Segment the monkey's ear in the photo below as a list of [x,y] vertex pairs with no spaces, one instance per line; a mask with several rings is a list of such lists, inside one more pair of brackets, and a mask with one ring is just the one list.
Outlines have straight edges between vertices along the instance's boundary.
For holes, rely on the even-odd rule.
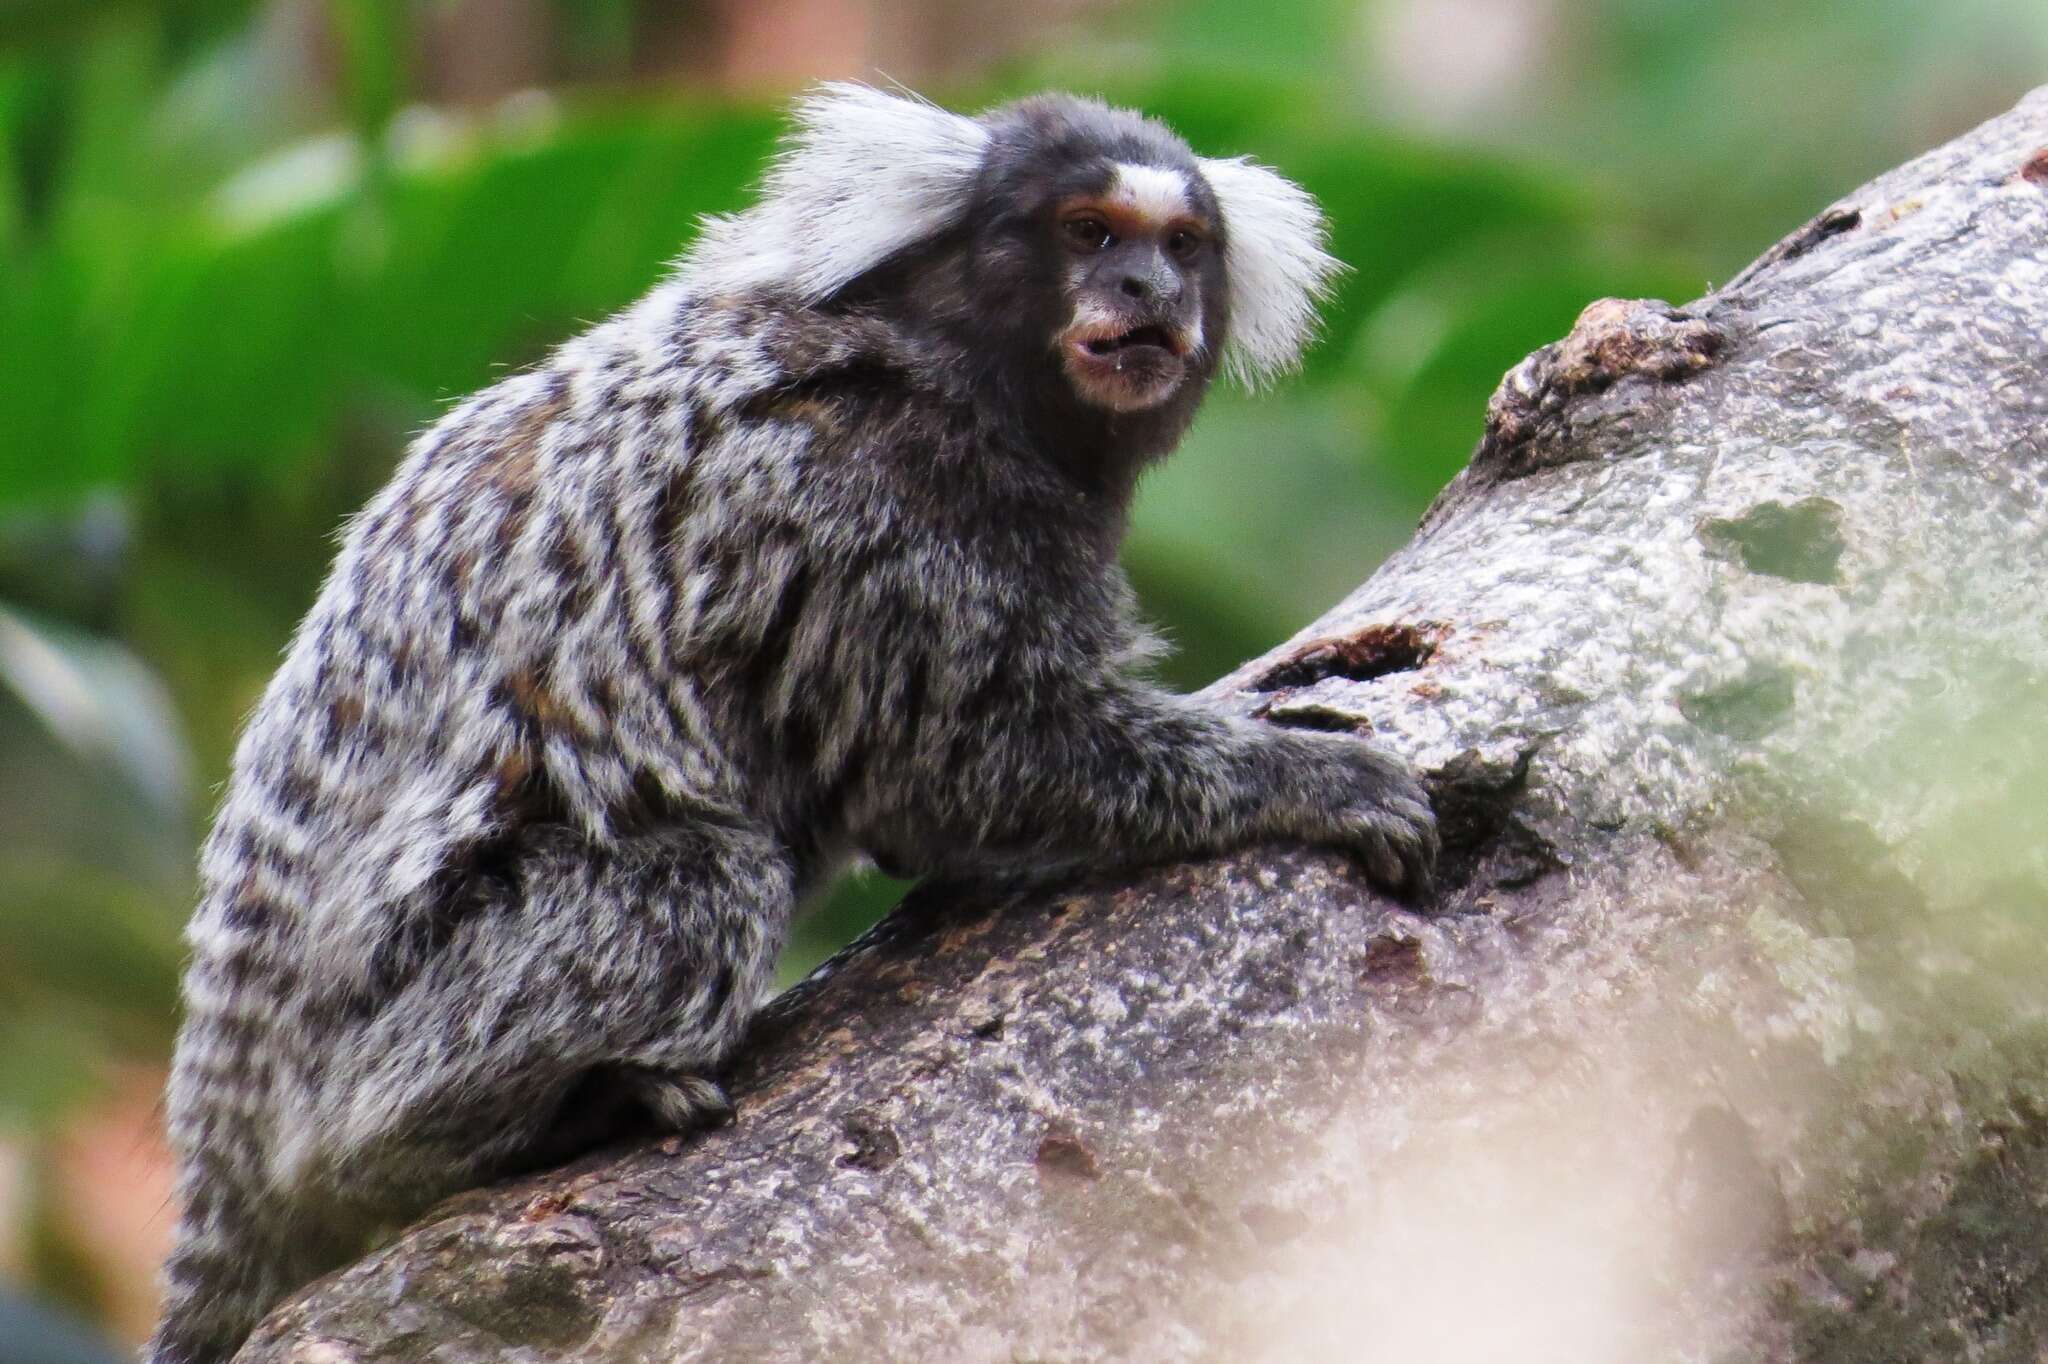
[[1201,160],[1201,169],[1220,205],[1223,219],[1231,328],[1223,360],[1231,375],[1253,388],[1294,367],[1316,328],[1318,303],[1328,294],[1335,275],[1347,267],[1326,252],[1327,227],[1318,203],[1305,190],[1271,170],[1243,158]]
[[807,302],[824,299],[902,249],[946,230],[962,217],[990,135],[982,124],[913,97],[893,95],[857,83],[828,83],[797,102],[794,127],[766,174],[758,204],[737,216],[706,218],[699,238],[681,262],[684,272],[719,290],[779,285]]

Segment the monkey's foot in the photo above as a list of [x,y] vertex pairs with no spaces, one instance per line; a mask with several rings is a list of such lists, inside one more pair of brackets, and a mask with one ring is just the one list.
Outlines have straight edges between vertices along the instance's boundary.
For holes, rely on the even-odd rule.
[[633,1094],[661,1126],[673,1132],[683,1133],[719,1126],[732,1120],[735,1110],[731,1100],[718,1083],[700,1075],[630,1066],[624,1073]]

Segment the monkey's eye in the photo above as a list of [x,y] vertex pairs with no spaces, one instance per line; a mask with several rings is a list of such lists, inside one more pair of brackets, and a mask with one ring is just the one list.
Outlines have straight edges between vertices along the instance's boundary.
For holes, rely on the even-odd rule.
[[1108,227],[1101,219],[1090,216],[1078,216],[1064,220],[1062,228],[1070,244],[1085,250],[1100,250],[1112,244],[1113,239]]
[[1188,229],[1177,229],[1169,234],[1166,244],[1170,253],[1179,260],[1188,261],[1198,254],[1203,244],[1203,239],[1200,234]]

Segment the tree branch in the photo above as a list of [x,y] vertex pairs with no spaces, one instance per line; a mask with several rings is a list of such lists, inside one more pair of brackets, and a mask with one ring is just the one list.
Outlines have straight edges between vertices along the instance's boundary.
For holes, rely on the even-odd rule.
[[1218,702],[1288,725],[1369,726],[1428,770],[1449,841],[1444,887],[1427,914],[1379,898],[1341,858],[1279,847],[1052,893],[927,890],[764,1016],[735,1077],[736,1126],[598,1155],[563,1170],[450,1201],[379,1253],[309,1289],[261,1327],[243,1361],[1504,1359],[1779,1358],[2035,1358],[2048,1337],[2048,955],[2041,836],[2048,708],[2048,89],[2007,115],[1853,193],[1697,304],[1603,301],[1504,380],[1476,454],[1403,551],[1294,643],[1215,685]]

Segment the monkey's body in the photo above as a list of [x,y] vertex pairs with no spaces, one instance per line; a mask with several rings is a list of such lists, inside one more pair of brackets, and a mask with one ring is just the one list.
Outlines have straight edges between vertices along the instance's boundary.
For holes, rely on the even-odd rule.
[[[1386,880],[1419,876],[1433,837],[1419,790],[1397,759],[1340,736],[1286,732],[1208,712],[1131,675],[1149,648],[1115,559],[1136,474],[1172,447],[1204,389],[1237,296],[1190,268],[1193,346],[1162,397],[1133,407],[1071,397],[1096,359],[1005,354],[1006,337],[1050,336],[1063,322],[1025,294],[1044,280],[998,278],[1001,251],[923,208],[814,280],[727,222],[674,278],[634,308],[448,414],[351,527],[332,575],[246,732],[209,846],[168,1109],[186,1206],[153,1360],[194,1364],[225,1358],[272,1302],[440,1196],[564,1155],[614,1093],[679,1129],[721,1115],[714,1075],[763,995],[794,904],[857,850],[914,873],[1042,870],[1169,857],[1279,836],[1357,849]],[[1117,164],[1171,167],[1198,199],[1196,161],[1156,125],[1071,102],[1040,102],[984,124],[866,92],[840,91],[810,105],[811,140],[792,151],[748,230],[797,229],[834,206],[804,200],[804,160],[854,155],[827,135],[833,115],[906,120],[873,154],[962,160],[974,202],[1000,216],[1003,157],[1111,138]],[[1150,382],[1135,355],[1088,372],[1114,398]],[[1248,222],[1264,204],[1195,206]]]

